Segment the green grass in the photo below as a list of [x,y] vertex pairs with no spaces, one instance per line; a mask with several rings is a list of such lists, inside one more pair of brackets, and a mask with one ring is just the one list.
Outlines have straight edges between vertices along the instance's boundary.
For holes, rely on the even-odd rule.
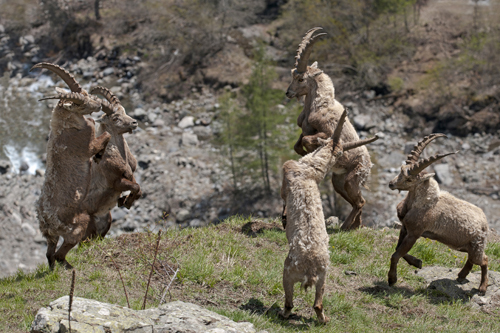
[[[329,228],[331,265],[324,298],[325,313],[333,320],[326,326],[318,325],[313,309],[314,291],[305,292],[296,285],[294,297],[295,308],[290,320],[282,320],[278,315],[284,301],[282,282],[283,263],[288,251],[285,233],[277,228],[271,228],[251,237],[241,232],[242,225],[252,220],[233,216],[220,225],[196,229],[170,230],[163,233],[155,272],[152,279],[147,299],[147,307],[157,306],[164,287],[170,281],[162,269],[168,266],[179,270],[175,281],[167,294],[167,300],[181,300],[198,304],[238,321],[250,321],[258,328],[272,332],[424,332],[429,330],[443,332],[500,332],[499,312],[493,315],[474,310],[465,302],[448,298],[436,290],[428,290],[424,281],[414,274],[415,269],[402,260],[398,266],[398,283],[390,288],[386,282],[389,262],[398,238],[398,230],[374,230],[365,228],[351,232],[343,232],[336,228]],[[128,306],[119,275],[113,263],[117,264],[127,289],[130,304],[133,309],[141,308],[154,252],[157,234],[151,232],[89,242],[70,252],[68,260],[76,268],[75,296]],[[46,265],[40,265],[34,273],[26,274],[20,271],[14,276],[0,280],[0,332],[27,332],[39,308],[64,295],[69,294],[71,273],[59,267],[51,272]],[[450,250],[443,244],[420,238],[410,253],[422,259],[424,266],[437,265],[453,268],[463,266],[464,254]],[[489,243],[487,250],[491,270],[499,270],[500,243]],[[353,271],[356,275],[346,275],[345,271]],[[278,227],[279,223],[274,221],[273,226]]]

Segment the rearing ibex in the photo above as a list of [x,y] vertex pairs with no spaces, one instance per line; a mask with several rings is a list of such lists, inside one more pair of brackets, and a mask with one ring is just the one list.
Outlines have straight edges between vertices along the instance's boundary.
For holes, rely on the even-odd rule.
[[[291,72],[292,76],[292,81],[287,90],[286,95],[289,98],[299,97],[305,95],[305,102],[304,107],[297,120],[298,126],[302,128],[302,133],[294,147],[295,151],[302,156],[312,152],[319,146],[318,138],[327,139],[333,134],[344,108],[335,98],[334,87],[330,77],[317,67],[317,63],[307,66],[312,47],[319,36],[325,35],[325,33],[313,34],[322,28],[316,27],[306,33],[297,51],[295,67]],[[362,225],[361,214],[365,201],[361,193],[361,187],[364,186],[372,166],[367,148],[363,146],[347,152],[340,157],[333,169],[332,180],[334,189],[352,206],[352,210],[342,226],[343,230],[355,229]],[[341,136],[342,142],[352,142],[360,140],[354,128],[347,119]]]
[[[63,264],[68,268],[72,268],[65,258],[68,251],[81,241],[91,224],[90,217],[82,206],[91,184],[91,158],[97,154],[102,154],[111,136],[106,132],[96,138],[94,121],[83,116],[100,111],[102,101],[98,98],[91,96],[82,88],[71,74],[59,66],[48,63],[39,63],[31,68],[47,68],[62,78],[71,89],[71,93],[67,93],[57,87],[58,95],[41,99],[60,99],[53,111],[50,123],[51,129],[47,146],[47,154],[45,178],[41,193],[36,205],[37,216],[40,224],[40,229],[48,244],[47,257],[50,268],[54,268],[55,260]],[[59,236],[63,237],[64,242],[56,253],[56,248]]]
[[423,138],[414,148],[407,158],[406,165],[401,166],[401,172],[389,184],[389,188],[393,190],[404,190],[409,192],[404,200],[397,205],[397,214],[402,226],[395,253],[392,255],[388,279],[390,285],[397,282],[397,264],[401,256],[410,264],[418,268],[422,268],[422,261],[408,254],[418,238],[423,237],[438,241],[455,250],[468,253],[468,258],[463,268],[458,275],[458,279],[465,279],[474,264],[481,265],[481,282],[479,288],[481,294],[485,294],[488,284],[487,268],[488,259],[484,252],[486,246],[489,227],[485,215],[479,207],[459,199],[444,191],[440,191],[439,186],[433,177],[433,173],[428,174],[423,170],[428,166],[444,157],[455,153],[437,154],[419,162],[419,158],[425,147],[433,140],[439,137],[447,137],[443,134],[432,134]]
[[[106,88],[98,86],[90,90],[90,94],[99,94],[105,97],[107,101],[102,101],[102,108],[105,113],[98,121],[97,136],[107,132],[111,134],[111,138],[99,163],[92,163],[92,177],[90,190],[85,203],[85,208],[92,218],[96,226],[95,233],[87,236],[92,237],[97,235],[104,237],[110,228],[112,219],[110,212],[115,205],[123,206],[130,208],[135,200],[141,197],[142,193],[139,185],[135,180],[133,173],[136,169],[137,163],[128,146],[123,134],[130,133],[137,128],[138,124],[136,120],[126,114],[125,110],[116,96]],[[131,191],[127,197],[120,198],[121,193],[125,191]]]
[[286,229],[286,234],[290,249],[284,264],[283,279],[283,285],[285,293],[285,302],[283,316],[287,319],[293,307],[293,291],[295,282],[302,282],[302,287],[307,288],[315,285],[316,293],[313,307],[320,322],[325,323],[330,319],[324,315],[322,302],[327,271],[330,261],[328,246],[329,239],[325,225],[320,193],[318,187],[318,183],[323,180],[327,172],[334,167],[341,156],[352,149],[375,141],[378,137],[365,140],[357,140],[353,142],[341,142],[340,137],[347,114],[344,110],[332,137],[326,140],[319,139],[320,147],[313,152],[296,161],[291,159],[283,164],[283,181],[281,191],[281,196],[285,203],[289,214]]

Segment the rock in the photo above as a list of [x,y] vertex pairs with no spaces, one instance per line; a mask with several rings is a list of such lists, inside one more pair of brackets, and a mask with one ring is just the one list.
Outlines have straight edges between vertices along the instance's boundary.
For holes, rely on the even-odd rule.
[[146,116],[147,115],[146,111],[141,108],[136,108],[131,115],[134,118],[142,121]]
[[331,216],[325,220],[325,225],[328,226],[335,226],[339,225],[339,221],[338,217],[334,216]]
[[404,149],[404,154],[407,155],[411,153],[411,152],[414,148],[414,146],[418,143],[414,142],[409,142],[405,144]]
[[437,290],[453,300],[470,301],[473,307],[480,307],[485,310],[496,308],[500,306],[500,273],[489,270],[488,274],[489,278],[489,284],[485,296],[478,296],[478,288],[480,284],[481,276],[481,272],[479,271],[469,273],[466,280],[462,283],[457,281],[457,277],[460,270],[458,267],[453,269],[437,266],[428,266],[415,272],[417,276],[423,277],[428,285],[428,289]]
[[0,160],[0,175],[3,174],[7,173],[10,167],[10,162],[6,160]]
[[32,236],[32,237],[36,236],[37,233],[34,227],[30,224],[25,222],[21,224],[21,229],[25,235]]
[[152,124],[152,126],[156,127],[160,127],[160,128],[165,126],[165,121],[161,119],[156,119]]
[[4,26],[0,24],[0,34],[2,34],[6,31],[5,30]]
[[200,126],[196,126],[194,127],[193,128],[193,133],[201,140],[207,140],[211,138],[212,136],[212,132],[210,128],[211,127]]
[[108,67],[110,68],[107,68],[102,72],[103,76],[108,76],[114,74],[115,71],[113,67]]
[[462,144],[462,149],[465,150],[469,150],[471,148],[470,144],[466,142],[467,143]]
[[176,220],[179,222],[183,222],[187,220],[190,216],[190,211],[186,209],[180,209],[176,214]]
[[[205,309],[197,305],[180,301],[164,304],[159,307],[145,310],[134,310],[120,306],[100,302],[78,297],[74,297],[71,314],[71,327],[74,332],[174,332],[182,333],[199,332],[227,333],[231,332],[246,333],[256,333],[253,323],[245,322],[235,322],[226,317]],[[50,303],[48,307],[40,309],[36,315],[31,327],[31,333],[45,333],[68,332],[68,314],[69,296],[64,296]]]
[[353,119],[353,123],[356,129],[359,130],[368,130],[371,128],[375,127],[376,125],[373,121],[371,116],[366,114],[362,114],[355,116]]
[[45,171],[41,169],[36,169],[35,174],[36,176],[40,177],[44,177],[45,173]]
[[190,221],[189,224],[190,227],[200,227],[204,226],[203,220],[202,222],[200,219],[194,219]]
[[178,127],[182,129],[188,128],[189,127],[193,127],[194,125],[194,117],[190,116],[186,116],[178,123]]
[[449,165],[450,164],[444,163],[442,164],[437,164],[433,165],[434,170],[436,174],[437,180],[441,183],[448,186],[452,185],[454,183],[453,178],[453,177],[450,172]]
[[23,37],[25,41],[31,44],[35,43],[35,39],[33,35],[27,35]]
[[182,137],[181,142],[182,140],[182,145],[189,146],[189,145],[194,146],[198,145],[199,142],[197,137],[196,134],[187,132],[183,132],[185,133],[182,133]]

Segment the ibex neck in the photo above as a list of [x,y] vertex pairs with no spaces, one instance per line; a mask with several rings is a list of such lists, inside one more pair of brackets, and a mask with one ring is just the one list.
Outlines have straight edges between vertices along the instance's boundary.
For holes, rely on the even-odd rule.
[[413,196],[415,201],[423,204],[430,203],[435,203],[439,197],[440,193],[440,189],[437,181],[433,178],[429,178],[429,179],[420,183],[415,186],[415,188],[409,191],[411,196]]
[[335,95],[333,84],[330,78],[326,74],[322,73],[323,74],[318,75],[313,82],[313,86],[310,91],[310,92],[306,97],[305,103],[310,106],[311,111],[323,108],[327,108],[334,103]]

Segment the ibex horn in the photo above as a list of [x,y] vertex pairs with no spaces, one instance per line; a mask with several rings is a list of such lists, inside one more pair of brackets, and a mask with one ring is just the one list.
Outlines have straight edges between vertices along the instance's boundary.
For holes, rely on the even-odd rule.
[[367,139],[359,140],[354,142],[350,142],[345,144],[343,144],[343,151],[347,151],[364,145],[368,144],[375,141],[379,139],[379,138],[376,134],[374,137]]
[[61,67],[57,65],[43,62],[44,63],[39,63],[33,66],[30,70],[31,71],[36,68],[44,68],[49,70],[53,72],[59,76],[69,87],[71,91],[77,93],[81,93],[83,90],[79,83],[76,80],[73,75]]
[[301,42],[297,51],[295,66],[298,73],[304,73],[307,69],[307,65],[310,54],[312,51],[312,47],[317,40],[317,38],[321,36],[326,35],[326,33],[320,33],[313,36],[314,32],[324,29],[320,27],[316,27],[307,31]]
[[457,153],[458,151],[457,152],[453,152],[444,154],[439,154],[435,155],[416,163],[412,164],[408,169],[408,173],[411,175],[415,176],[417,175],[427,167],[433,163],[449,155]]
[[335,144],[339,142],[343,127],[344,124],[347,116],[347,109],[344,109],[344,110],[339,120],[332,136],[333,137],[331,137]]
[[425,137],[415,145],[413,149],[407,157],[407,160],[405,161],[406,165],[414,164],[414,163],[418,162],[420,156],[426,146],[433,140],[440,137],[448,137],[444,134],[440,133],[433,133]]
[[40,101],[52,99],[61,99],[70,101],[76,104],[76,105],[80,105],[84,104],[87,99],[89,98],[79,93],[73,92],[71,93],[61,93],[55,96],[44,97],[44,98],[38,100]]
[[93,88],[90,90],[90,94],[98,94],[104,96],[108,102],[109,102],[113,105],[121,104],[118,98],[107,88],[100,86],[96,86],[98,87]]

